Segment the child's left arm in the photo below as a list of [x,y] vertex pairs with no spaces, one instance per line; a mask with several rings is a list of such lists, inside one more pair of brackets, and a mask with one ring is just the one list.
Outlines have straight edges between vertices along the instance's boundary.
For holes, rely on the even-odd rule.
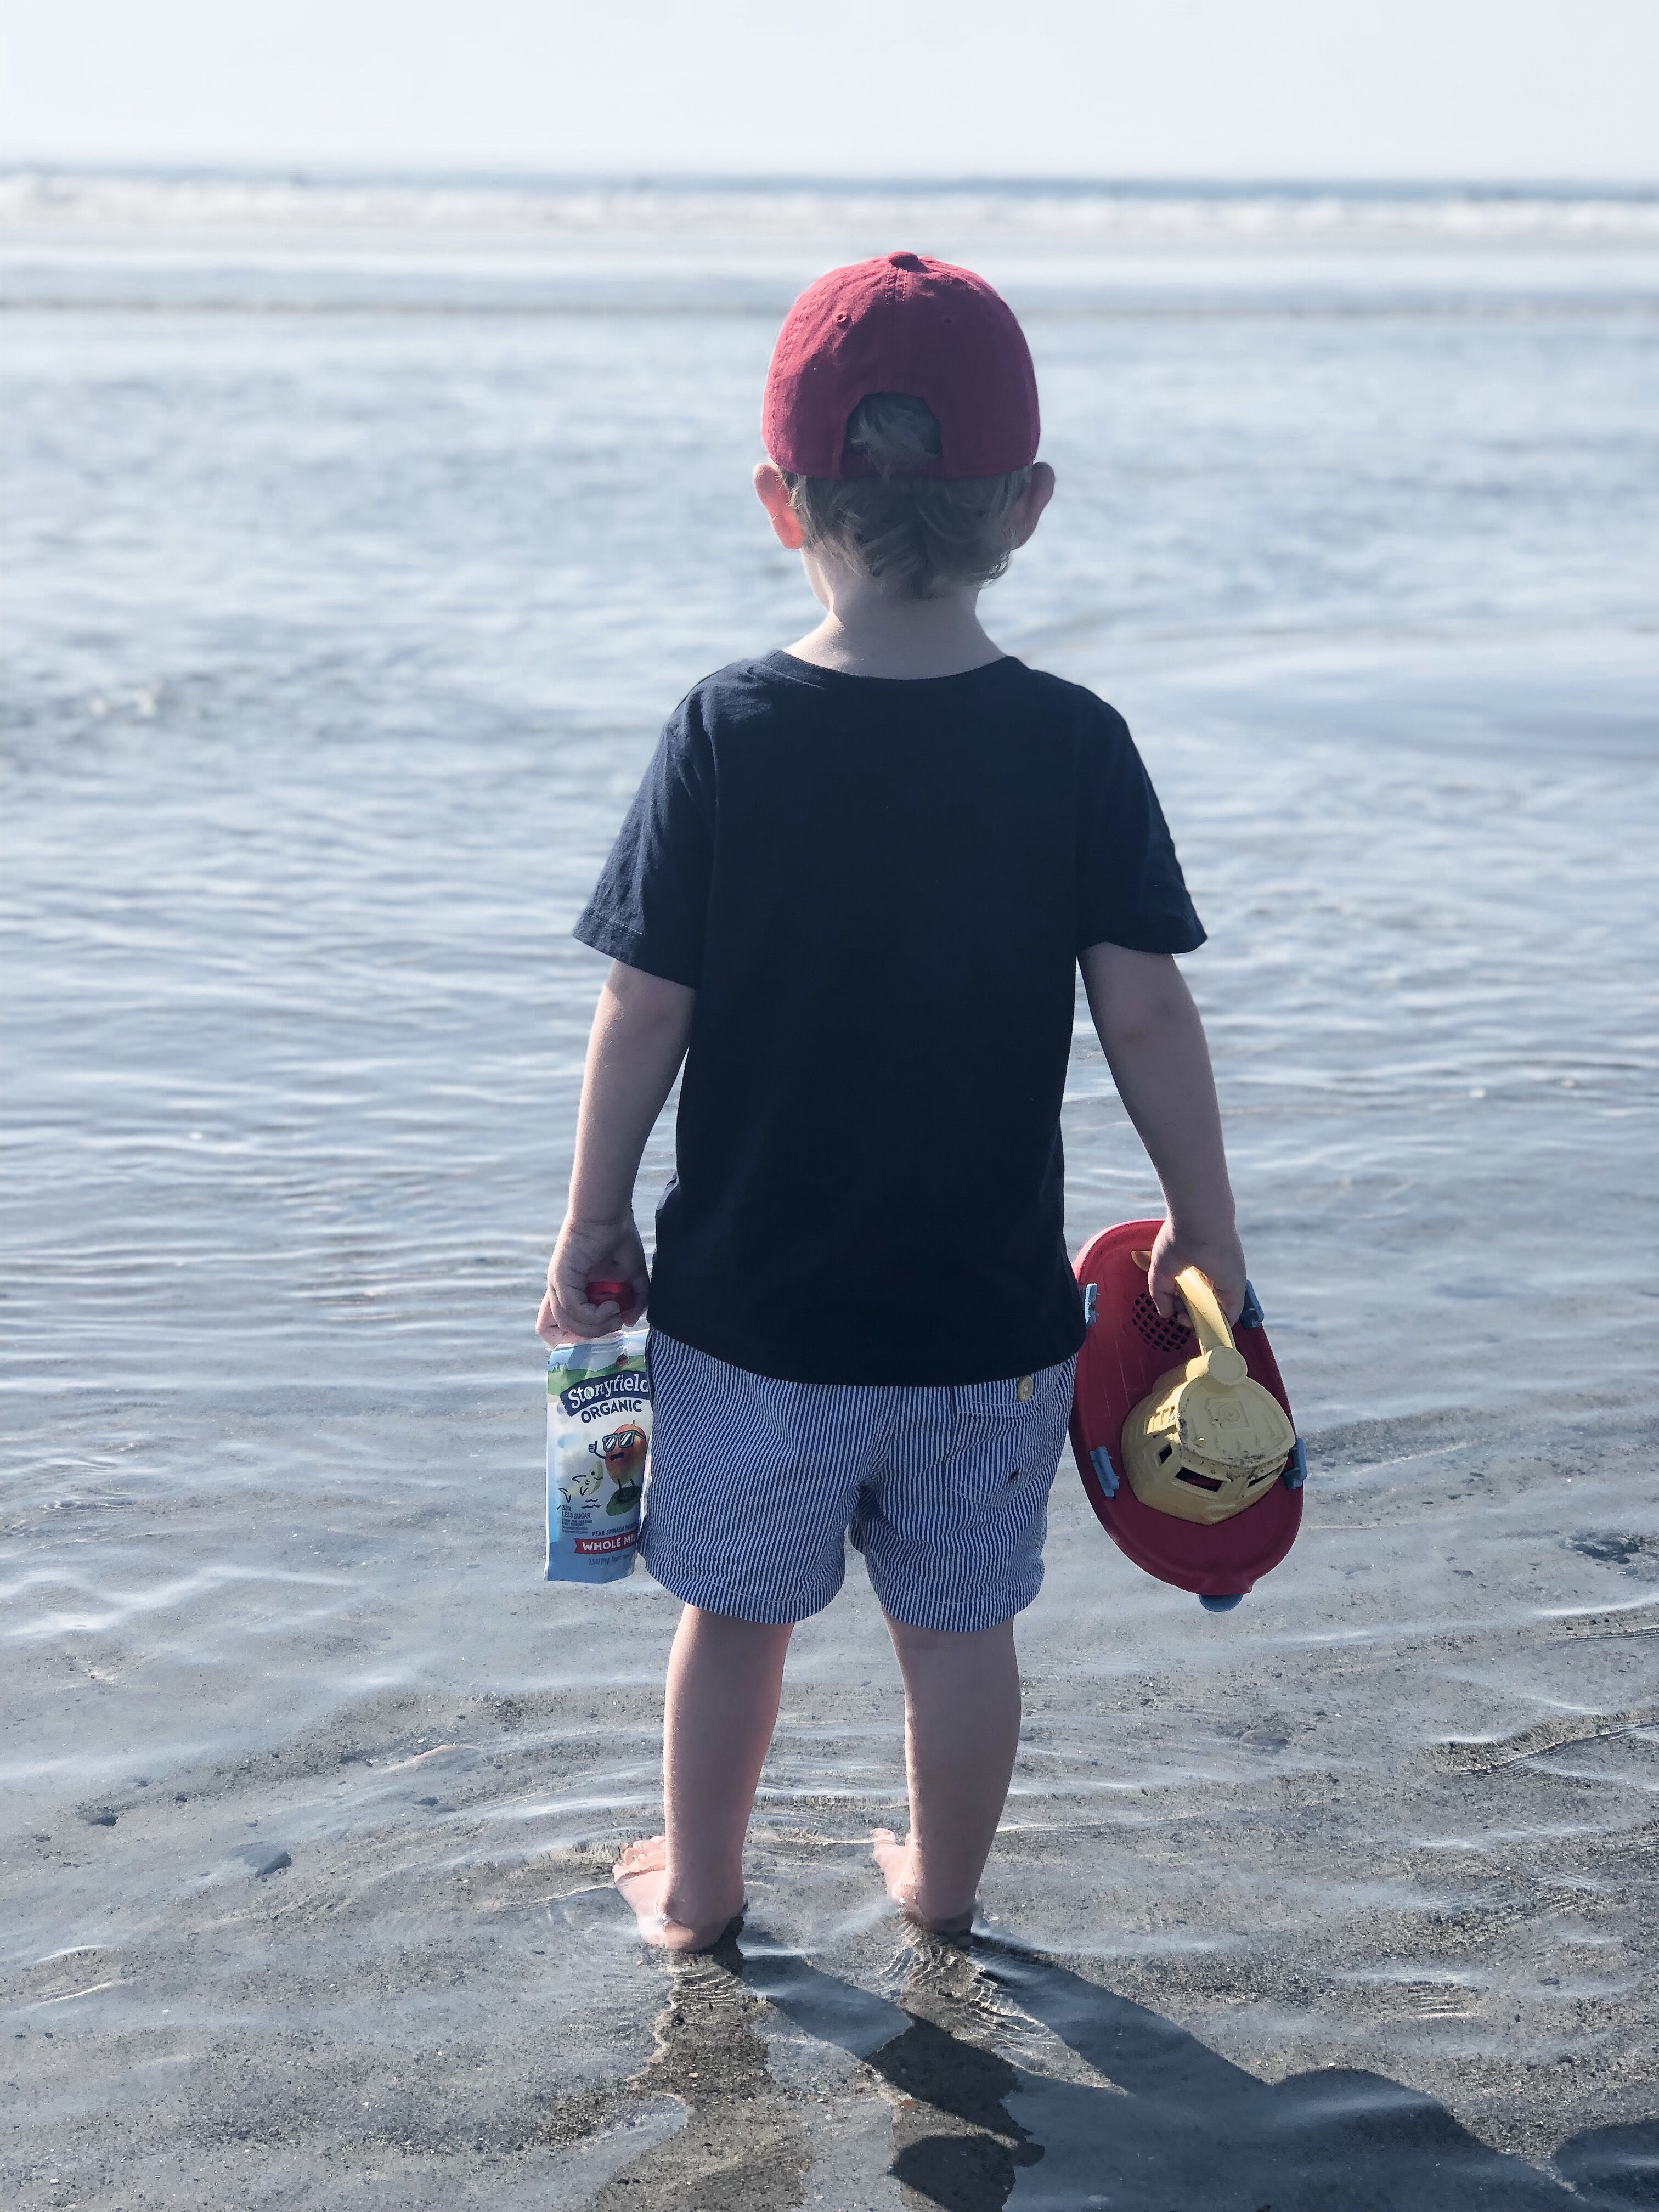
[[1209,1280],[1225,1314],[1235,1319],[1245,1298],[1245,1274],[1208,1048],[1198,1012],[1172,957],[1143,952],[1103,942],[1086,948],[1079,959],[1093,1020],[1120,1096],[1159,1176],[1169,1214],[1153,1244],[1148,1291],[1166,1317],[1175,1310],[1175,1277],[1185,1266],[1196,1266]]
[[649,1273],[633,1215],[633,1191],[644,1146],[673,1083],[687,1047],[696,994],[691,988],[615,961],[600,994],[587,1050],[568,1209],[548,1270],[547,1288],[538,1318],[538,1332],[547,1343],[601,1337],[617,1325],[620,1310],[617,1303],[589,1304],[586,1287],[590,1279],[628,1280],[634,1292],[632,1320],[648,1304]]

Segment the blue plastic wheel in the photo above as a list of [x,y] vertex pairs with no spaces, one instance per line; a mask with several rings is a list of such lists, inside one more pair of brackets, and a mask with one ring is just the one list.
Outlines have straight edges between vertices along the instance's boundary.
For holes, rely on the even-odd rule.
[[1199,1601],[1201,1606],[1207,1613],[1229,1613],[1242,1602],[1242,1593],[1232,1595],[1200,1595]]

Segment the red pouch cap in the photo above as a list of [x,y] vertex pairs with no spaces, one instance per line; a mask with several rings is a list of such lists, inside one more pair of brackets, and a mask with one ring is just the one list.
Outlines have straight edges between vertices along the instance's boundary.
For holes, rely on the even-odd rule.
[[632,1284],[627,1281],[594,1279],[586,1282],[586,1288],[589,1304],[595,1304],[615,1300],[624,1316],[635,1306],[636,1302]]
[[1006,301],[975,272],[912,252],[897,252],[827,273],[800,295],[787,317],[775,348],[765,390],[762,427],[766,452],[779,467],[808,477],[836,480],[876,473],[868,456],[846,451],[847,421],[860,401],[875,392],[896,392],[921,398],[941,426],[941,453],[913,473],[951,480],[998,477],[1024,467],[1036,457],[1040,425],[1035,372],[1024,333]]

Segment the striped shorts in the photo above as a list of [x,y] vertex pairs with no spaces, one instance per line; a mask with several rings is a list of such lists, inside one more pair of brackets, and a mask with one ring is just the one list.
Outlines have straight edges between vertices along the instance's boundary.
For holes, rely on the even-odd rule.
[[650,1340],[653,1419],[639,1554],[655,1579],[688,1604],[756,1623],[798,1622],[828,1606],[844,1580],[846,1537],[860,1551],[876,1596],[890,1617],[912,1626],[969,1633],[1000,1624],[1030,1604],[1041,1588],[1048,1498],[1067,1430],[1074,1361],[1005,1380],[951,1388],[802,1383],[751,1374],[653,1329]]

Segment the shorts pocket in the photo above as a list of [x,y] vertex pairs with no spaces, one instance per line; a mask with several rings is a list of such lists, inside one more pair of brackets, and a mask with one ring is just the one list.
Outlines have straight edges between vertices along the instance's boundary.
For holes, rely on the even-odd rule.
[[1060,1367],[1037,1370],[1027,1377],[1000,1378],[990,1382],[956,1387],[951,1392],[951,1455],[959,1482],[986,1507],[1015,1504],[1031,1483],[1046,1489],[1053,1476],[1070,1402],[1070,1363]]

